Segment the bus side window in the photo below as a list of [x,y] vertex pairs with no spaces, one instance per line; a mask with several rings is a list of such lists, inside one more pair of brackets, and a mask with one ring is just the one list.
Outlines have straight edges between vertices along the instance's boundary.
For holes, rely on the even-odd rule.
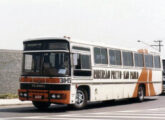
[[109,54],[110,64],[113,65],[121,65],[121,51],[119,50],[109,50]]
[[137,67],[144,67],[143,54],[138,53],[134,53],[135,65]]
[[95,47],[94,50],[94,58],[95,64],[108,64],[107,50],[106,48],[99,48]]
[[147,67],[152,68],[153,66],[153,56],[151,55],[145,55],[145,67]]
[[133,66],[133,56],[132,52],[124,52],[123,50],[123,65],[126,66]]
[[160,56],[154,56],[154,67],[157,68],[161,68],[160,61]]
[[[74,76],[91,76],[91,59],[90,55],[76,54],[78,53],[74,54],[73,53],[74,68],[74,72],[73,70]],[[74,57],[75,56],[77,57]]]

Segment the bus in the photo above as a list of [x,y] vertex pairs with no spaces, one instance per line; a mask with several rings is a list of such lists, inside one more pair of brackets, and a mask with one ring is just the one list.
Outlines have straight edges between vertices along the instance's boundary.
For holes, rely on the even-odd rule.
[[162,60],[163,68],[163,94],[165,91],[165,59]]
[[161,59],[159,53],[148,52],[148,51],[143,49],[136,51],[131,50],[127,49],[123,49],[120,47],[113,47],[110,45],[97,43],[93,43],[77,42],[65,37],[63,38],[45,38],[40,39],[28,40],[23,42],[24,46],[22,68],[22,73],[20,79],[20,88],[18,91],[20,101],[32,101],[35,108],[42,109],[46,109],[52,104],[67,104],[75,108],[80,109],[84,108],[88,102],[115,100],[129,98],[136,98],[138,101],[143,102],[145,96],[153,96],[161,94],[162,90],[162,64]]

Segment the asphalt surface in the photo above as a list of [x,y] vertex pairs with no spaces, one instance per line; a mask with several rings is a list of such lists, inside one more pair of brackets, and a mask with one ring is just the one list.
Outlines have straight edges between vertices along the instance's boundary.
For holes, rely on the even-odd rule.
[[0,120],[107,120],[105,119],[112,120],[130,120],[128,119],[135,120],[157,120],[162,119],[160,120],[165,120],[165,95],[160,95],[162,96],[149,97],[145,98],[145,101],[141,103],[136,102],[132,100],[128,100],[112,101],[101,103],[90,103],[85,109],[81,110],[75,110],[66,106],[67,105],[52,105],[49,109],[44,111],[40,111],[33,107],[32,104],[22,105],[20,105],[0,106]]

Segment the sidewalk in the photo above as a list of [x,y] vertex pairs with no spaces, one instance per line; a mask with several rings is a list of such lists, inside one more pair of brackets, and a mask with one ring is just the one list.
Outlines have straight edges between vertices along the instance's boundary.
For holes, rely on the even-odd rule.
[[31,104],[31,101],[21,101],[18,99],[0,99],[0,106],[9,105],[18,105],[27,104]]

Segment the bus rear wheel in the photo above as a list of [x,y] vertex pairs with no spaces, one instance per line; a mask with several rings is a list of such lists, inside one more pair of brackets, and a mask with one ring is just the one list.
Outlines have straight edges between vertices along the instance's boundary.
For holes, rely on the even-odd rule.
[[45,110],[49,108],[50,104],[49,102],[42,102],[36,101],[32,101],[33,105],[38,109],[41,110]]
[[139,86],[138,91],[137,100],[140,102],[144,101],[145,91],[143,86]]
[[78,89],[76,95],[76,99],[75,104],[74,104],[71,106],[77,109],[83,109],[87,104],[87,91],[83,89],[79,88],[81,89]]

